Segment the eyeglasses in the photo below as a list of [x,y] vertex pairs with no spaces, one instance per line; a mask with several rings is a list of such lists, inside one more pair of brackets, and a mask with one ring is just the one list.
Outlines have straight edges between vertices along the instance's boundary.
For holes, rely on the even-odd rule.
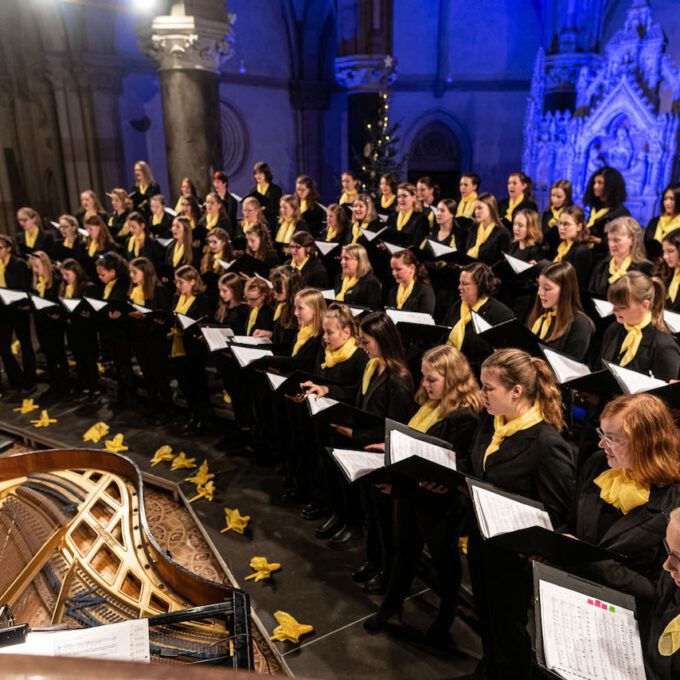
[[292,250],[298,250],[303,248],[303,246],[301,245],[291,243],[290,245],[289,243],[289,249]]
[[680,568],[680,555],[679,555],[671,550],[666,538],[663,538],[663,545],[669,559],[674,566]]
[[626,440],[616,439],[609,435],[605,434],[601,428],[596,428],[596,432],[598,437],[600,441],[603,441],[606,445],[611,447],[623,444]]

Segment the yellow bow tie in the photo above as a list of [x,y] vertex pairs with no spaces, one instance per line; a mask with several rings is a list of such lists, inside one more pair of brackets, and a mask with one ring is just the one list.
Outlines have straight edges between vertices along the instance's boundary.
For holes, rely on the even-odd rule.
[[619,353],[623,355],[619,365],[624,367],[633,360],[639,348],[643,334],[643,329],[651,323],[652,319],[651,313],[647,313],[643,321],[632,326],[624,323],[624,327],[628,332],[623,341]]
[[661,656],[672,656],[680,647],[680,615],[678,615],[669,622],[662,633],[658,641],[658,651]]
[[649,501],[650,493],[649,487],[642,485],[630,478],[626,469],[621,468],[607,469],[595,479],[594,483],[601,488],[600,498],[620,510],[625,514]]

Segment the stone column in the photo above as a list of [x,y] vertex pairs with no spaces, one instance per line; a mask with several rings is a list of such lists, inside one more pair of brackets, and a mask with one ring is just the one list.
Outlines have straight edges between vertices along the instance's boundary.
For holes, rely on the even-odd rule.
[[189,176],[195,183],[200,194],[204,195],[212,187],[211,172],[222,167],[222,152],[219,93],[219,78],[221,64],[232,56],[233,40],[231,28],[234,18],[226,13],[225,3],[220,3],[224,13],[222,18],[178,15],[156,17],[151,26],[151,35],[141,41],[142,48],[158,66],[162,101],[170,194],[175,200],[183,176]]

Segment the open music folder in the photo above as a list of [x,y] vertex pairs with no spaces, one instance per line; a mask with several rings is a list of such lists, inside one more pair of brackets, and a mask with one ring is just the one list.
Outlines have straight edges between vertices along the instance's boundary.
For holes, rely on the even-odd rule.
[[534,561],[533,567],[536,631],[535,651],[538,664],[553,677],[571,680],[646,680],[643,652],[633,597]]
[[663,400],[669,407],[674,408],[680,407],[680,382],[668,383],[652,376],[628,369],[606,361],[604,361],[605,366],[613,375],[620,387],[623,394],[634,394],[645,393],[656,396]]
[[333,448],[328,447],[327,450],[350,483],[367,476],[373,474],[377,471],[385,469],[385,457],[383,453]]
[[597,371],[591,371],[590,367],[544,345],[540,345],[541,352],[555,374],[560,385],[565,387],[604,396],[614,394],[619,394],[622,390],[611,372],[605,368]]
[[484,340],[495,349],[499,349],[511,347],[522,349],[534,356],[541,356],[541,351],[539,346],[540,340],[531,330],[521,323],[518,319],[514,318],[491,327],[479,314],[472,312],[473,326],[478,336]]

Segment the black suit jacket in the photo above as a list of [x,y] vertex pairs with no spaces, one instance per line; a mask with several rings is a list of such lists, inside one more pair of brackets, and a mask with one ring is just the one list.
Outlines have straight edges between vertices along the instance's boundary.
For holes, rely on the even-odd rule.
[[587,290],[593,265],[593,251],[585,242],[574,243],[562,261],[570,263],[575,268],[580,290],[585,291]]
[[245,335],[246,333],[247,325],[250,309],[247,304],[240,304],[235,307],[228,309],[227,314],[222,323],[227,327],[232,329],[235,335]]
[[[488,265],[491,266],[502,259],[502,253],[508,251],[510,246],[511,240],[509,231],[498,224],[493,230],[483,245],[479,249],[478,259]],[[475,223],[470,230],[465,248],[465,253],[475,245],[479,227]]]
[[[606,300],[608,290],[611,284],[609,282],[609,269],[611,258],[607,257],[598,261],[594,266],[591,274],[588,292],[594,297]],[[627,271],[639,271],[647,275],[651,275],[652,269],[652,263],[646,260],[641,262],[632,262]]]
[[354,403],[356,399],[356,393],[362,380],[363,374],[368,358],[365,352],[358,348],[348,360],[328,368],[322,368],[321,365],[324,361],[325,355],[323,351],[318,355],[317,360],[319,362],[315,368],[315,374],[328,379],[332,381],[338,385],[352,388],[347,393],[349,403]]
[[[416,282],[412,291],[401,309],[404,311],[421,312],[433,315],[435,307],[435,295],[432,286],[420,282]],[[398,285],[390,290],[386,306],[396,308],[397,306],[397,297]]]
[[156,225],[152,224],[152,218],[149,219],[149,229],[152,236],[156,238],[160,238],[164,239],[168,238],[172,238],[172,234],[171,230],[173,218],[168,212],[164,212],[161,222]]
[[400,245],[406,248],[411,247],[418,248],[429,232],[430,228],[426,212],[418,212],[414,210],[411,215],[408,221],[403,225],[401,230],[397,231],[397,226],[398,212],[392,213],[386,223],[395,233],[395,245]]
[[310,233],[317,239],[323,237],[324,228],[323,226],[326,220],[326,215],[323,209],[317,204],[308,208],[305,212],[301,214],[301,218],[305,223]]
[[650,680],[677,680],[680,676],[680,650],[670,656],[661,656],[658,651],[658,642],[662,633],[670,622],[680,614],[680,588],[676,586],[670,575],[664,572],[659,578],[656,595],[656,604],[645,635],[646,640],[645,657],[647,674]]
[[64,239],[59,239],[55,242],[51,258],[56,262],[62,262],[69,258],[73,258],[80,262],[82,261],[84,249],[84,244],[80,236],[77,236],[71,248],[64,245]]
[[479,425],[479,415],[470,408],[465,407],[452,411],[446,417],[429,428],[426,434],[441,439],[450,443],[459,460],[465,461],[469,460],[471,446],[477,429]]
[[[353,304],[367,307],[373,310],[381,308],[381,284],[378,278],[374,274],[370,273],[359,279],[357,284],[346,292],[344,302],[349,305]],[[339,276],[335,285],[335,291],[336,295],[341,289],[342,285],[342,276]]]
[[132,187],[129,193],[130,199],[132,200],[134,209],[139,211],[147,217],[150,213],[150,207],[149,203],[151,198],[155,195],[162,194],[159,183],[150,183],[147,187],[145,192],[142,192],[137,185]]
[[325,267],[320,259],[316,258],[310,258],[300,272],[306,286],[322,290],[327,288],[328,284],[328,275]]
[[323,361],[324,350],[323,347],[322,334],[309,339],[298,351],[295,357],[293,357],[293,365],[296,370],[303,371],[310,374],[315,373],[316,369]]
[[624,206],[620,206],[610,209],[607,213],[594,222],[590,227],[590,235],[601,239],[601,243],[593,245],[596,256],[604,255],[608,249],[605,231],[606,225],[613,220],[619,217],[626,216],[630,216],[629,210]]
[[508,209],[510,201],[509,197],[503,199],[498,202],[498,209],[503,225],[511,232],[512,228],[514,217],[519,211],[527,209],[537,211],[537,204],[532,200],[524,198],[512,211],[512,217],[509,221],[506,217],[506,213]]
[[139,250],[139,255],[135,255],[134,250],[130,251],[129,248],[130,240],[135,238],[131,236],[127,241],[123,250],[123,254],[128,261],[131,261],[137,257],[144,257],[150,260],[156,270],[158,270],[162,257],[163,253],[157,241],[153,240],[149,235],[146,235],[142,246]]
[[39,232],[33,247],[29,247],[26,242],[26,235],[24,231],[19,232],[16,237],[16,241],[18,249],[18,255],[21,257],[26,258],[34,252],[41,251],[45,252],[48,256],[52,257],[54,246],[54,238],[52,234],[41,229]]
[[264,196],[257,191],[257,186],[253,187],[248,195],[257,199],[263,209],[270,228],[277,223],[279,212],[279,205],[282,195],[282,188],[275,184],[270,183]]
[[[271,306],[265,305],[259,309],[256,320],[248,335],[253,335],[256,330],[273,331],[274,329],[274,310]],[[248,317],[251,310],[249,309],[246,319],[246,329],[248,322]]]
[[586,356],[595,330],[592,321],[584,314],[579,312],[575,316],[574,320],[566,333],[554,340],[548,340],[552,331],[552,323],[546,336],[542,343],[551,348],[567,355],[579,361],[584,361]]
[[31,275],[28,267],[26,261],[11,255],[5,269],[5,278],[6,288],[21,291],[28,291],[31,283]]

